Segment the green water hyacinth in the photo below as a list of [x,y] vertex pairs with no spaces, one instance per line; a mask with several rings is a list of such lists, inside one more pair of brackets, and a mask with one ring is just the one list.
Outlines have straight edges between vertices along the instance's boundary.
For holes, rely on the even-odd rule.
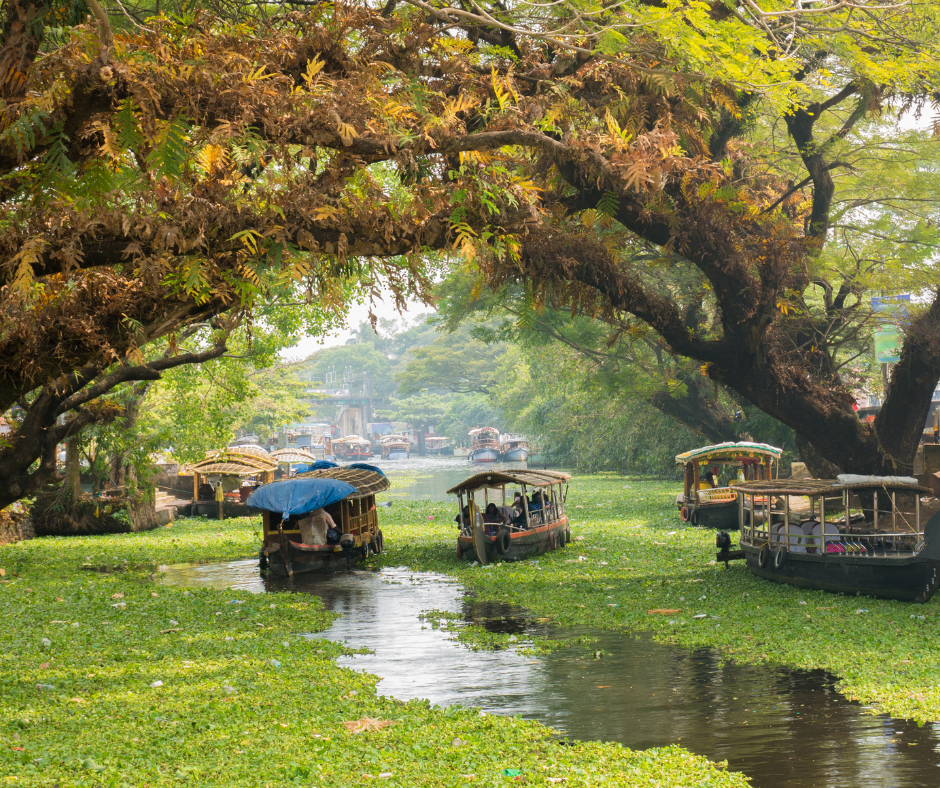
[[[0,547],[0,615],[5,624],[0,634],[0,779],[3,785],[70,788],[301,786],[322,788],[366,784],[379,777],[388,786],[510,785],[519,777],[528,785],[745,788],[747,780],[675,745],[635,753],[617,744],[587,742],[559,747],[551,730],[535,722],[458,707],[433,708],[425,701],[402,702],[375,694],[376,677],[337,667],[334,659],[347,651],[340,644],[296,636],[326,629],[333,617],[314,596],[286,593],[255,595],[239,591],[193,590],[155,585],[152,577],[162,563],[237,560],[257,553],[259,521],[190,519],[152,532],[125,535],[40,539]],[[458,569],[445,548],[453,535],[436,525],[431,563]],[[396,524],[382,512],[403,558],[406,539],[428,524]],[[79,569],[83,566],[119,568],[109,574]],[[403,515],[415,515],[422,507],[401,506]]]

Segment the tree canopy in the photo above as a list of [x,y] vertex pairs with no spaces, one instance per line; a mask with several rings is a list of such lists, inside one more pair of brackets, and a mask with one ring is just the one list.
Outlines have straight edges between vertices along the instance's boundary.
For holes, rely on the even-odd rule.
[[[303,3],[273,13],[236,5],[129,22],[91,3],[94,21],[47,32],[43,2],[13,0],[4,5],[0,106],[0,269],[5,280],[0,328],[0,410],[22,409],[16,438],[0,452],[0,505],[28,491],[34,461],[49,471],[50,446],[96,418],[92,405],[112,381],[160,375],[158,362],[140,363],[139,348],[199,320],[248,320],[262,301],[316,303],[327,313],[388,288],[397,300],[427,296],[438,262],[469,266],[490,289],[522,285],[532,309],[565,308],[609,324],[612,336],[651,333],[668,353],[697,361],[708,376],[794,429],[826,459],[858,471],[906,470],[940,369],[940,300],[931,259],[935,245],[933,140],[891,118],[921,111],[936,99],[938,10],[934,4],[831,4],[650,2],[449,6],[420,0],[374,8],[365,3]],[[884,407],[873,426],[861,424],[852,412],[845,356],[872,319],[867,294],[900,287],[918,294]],[[900,182],[916,184],[910,199],[898,192]],[[71,410],[80,417],[58,426],[57,417]]]

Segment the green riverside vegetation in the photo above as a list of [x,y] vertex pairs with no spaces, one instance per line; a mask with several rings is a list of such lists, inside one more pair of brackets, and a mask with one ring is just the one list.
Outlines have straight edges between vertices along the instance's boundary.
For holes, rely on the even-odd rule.
[[[41,539],[0,547],[0,613],[7,625],[0,634],[1,784],[28,786],[334,786],[366,783],[383,775],[387,785],[410,786],[527,784],[742,787],[746,781],[675,745],[639,753],[606,742],[557,746],[552,731],[534,722],[376,696],[375,678],[335,666],[342,645],[296,636],[325,629],[333,618],[314,596],[171,588],[152,583],[152,564],[241,559],[258,550],[258,520],[192,520],[141,534]],[[598,476],[573,479],[567,506],[575,540],[568,548],[532,561],[481,568],[456,560],[455,504],[395,501],[381,515],[387,550],[371,566],[403,565],[451,574],[482,597],[522,606],[562,628],[573,625],[644,632],[683,646],[716,645],[735,661],[828,669],[841,677],[841,691],[891,714],[923,721],[940,719],[936,608],[808,592],[755,579],[739,561],[728,569],[714,564],[713,532],[681,525],[673,505],[677,484]],[[125,566],[129,570],[107,574],[79,569],[80,565]],[[368,729],[354,734],[344,722]],[[482,641],[480,647],[516,647]],[[461,639],[474,648],[473,631]],[[535,642],[535,654],[551,646]]]
[[[6,625],[0,635],[0,738],[0,785],[58,788],[145,786],[349,786],[381,779],[388,786],[510,785],[515,784],[579,786],[702,786],[743,788],[747,781],[675,745],[636,753],[616,744],[586,742],[559,747],[551,730],[537,723],[458,707],[433,708],[425,701],[402,702],[376,695],[375,677],[336,667],[334,658],[345,651],[339,644],[296,637],[328,627],[332,618],[316,597],[286,593],[258,595],[235,591],[189,590],[153,584],[148,564],[248,557],[257,550],[257,521],[231,520],[224,523],[195,519],[155,531],[128,535],[39,539],[0,547],[0,614]],[[108,574],[78,569],[82,565],[124,567],[129,570]],[[406,538],[407,528],[390,526],[390,539]],[[437,526],[438,554],[450,532]]]

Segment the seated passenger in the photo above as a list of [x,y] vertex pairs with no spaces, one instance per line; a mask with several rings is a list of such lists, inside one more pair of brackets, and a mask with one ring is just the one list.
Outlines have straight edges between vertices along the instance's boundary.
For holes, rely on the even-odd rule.
[[700,477],[699,485],[699,489],[709,489],[716,488],[718,485],[713,472],[709,470]]
[[484,528],[486,536],[493,536],[498,533],[500,526],[505,525],[506,522],[495,503],[490,502],[483,513]]
[[[315,510],[298,522],[303,544],[317,545],[338,543],[340,532],[331,516],[322,507]],[[330,541],[330,531],[335,532],[335,542]]]
[[470,512],[470,508],[468,504],[454,517],[455,521],[458,525],[462,529],[465,525],[469,527],[471,523]]

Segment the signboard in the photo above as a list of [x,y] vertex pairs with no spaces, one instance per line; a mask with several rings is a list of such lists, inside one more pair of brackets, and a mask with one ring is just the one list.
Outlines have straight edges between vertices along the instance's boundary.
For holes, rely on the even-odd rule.
[[876,360],[879,363],[894,363],[900,361],[900,349],[902,341],[902,337],[900,332],[896,327],[886,326],[886,327],[874,333],[874,340]]

